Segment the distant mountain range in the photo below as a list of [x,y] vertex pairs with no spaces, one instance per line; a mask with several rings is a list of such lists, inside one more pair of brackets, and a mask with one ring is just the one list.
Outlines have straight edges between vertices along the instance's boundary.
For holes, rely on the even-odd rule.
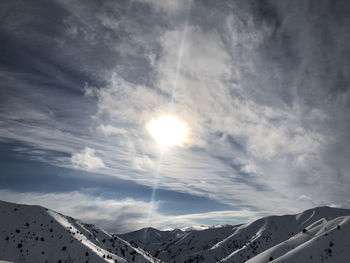
[[121,235],[111,234],[95,226],[61,214],[43,207],[16,204],[0,201],[0,262],[91,262],[149,262],[153,263],[170,262],[182,263],[199,262],[263,263],[267,262],[282,263],[324,262],[345,263],[350,263],[350,209],[342,209],[326,207],[319,207],[307,210],[297,215],[271,216],[260,219],[251,223],[235,226],[228,226],[203,230],[185,230],[162,231],[152,228],[147,228]]

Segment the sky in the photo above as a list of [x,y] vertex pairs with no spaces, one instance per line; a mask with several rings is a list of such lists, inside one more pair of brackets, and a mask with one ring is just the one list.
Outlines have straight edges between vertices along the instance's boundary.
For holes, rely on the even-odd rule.
[[[350,19],[350,4],[347,0],[297,1],[274,1],[136,0],[105,1],[91,0],[2,0],[0,7],[0,200],[42,205],[117,233],[122,233],[148,226],[164,229],[248,222],[266,215],[296,213],[312,207],[325,205],[350,208]],[[189,135],[187,144],[161,150],[146,128],[150,121],[170,112],[187,124]]]

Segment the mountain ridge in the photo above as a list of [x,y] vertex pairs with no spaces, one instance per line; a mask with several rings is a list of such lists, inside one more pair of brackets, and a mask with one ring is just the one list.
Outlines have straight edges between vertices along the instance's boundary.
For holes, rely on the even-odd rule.
[[112,234],[92,225],[37,205],[24,205],[0,201],[0,262],[135,262],[149,262],[153,263],[172,262],[216,262],[220,263],[235,262],[261,263],[266,262],[284,263],[301,262],[316,262],[347,263],[350,255],[350,209],[333,208],[324,206],[309,209],[297,214],[264,217],[250,223],[233,226],[229,225],[201,230],[184,230],[178,229],[163,231],[150,227],[123,234]]
[[122,239],[90,224],[83,223],[79,220],[61,214],[49,209],[39,206],[23,205],[0,201],[0,232],[2,237],[0,240],[0,260],[7,260],[11,262],[116,262],[147,262],[158,263],[162,261],[154,258],[140,248],[136,248]]

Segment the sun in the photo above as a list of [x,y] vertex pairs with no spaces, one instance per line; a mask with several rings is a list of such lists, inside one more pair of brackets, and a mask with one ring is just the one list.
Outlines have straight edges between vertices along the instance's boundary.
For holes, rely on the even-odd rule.
[[169,115],[164,115],[157,118],[153,120],[149,123],[147,128],[151,135],[161,148],[166,148],[174,146],[181,146],[187,142],[188,130],[186,124],[178,118],[176,116],[168,114]]

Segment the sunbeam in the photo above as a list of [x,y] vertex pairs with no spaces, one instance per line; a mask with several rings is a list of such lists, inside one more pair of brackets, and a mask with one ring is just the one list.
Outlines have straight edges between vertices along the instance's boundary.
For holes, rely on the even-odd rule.
[[[161,146],[162,146],[160,155],[158,160],[152,191],[150,202],[151,204],[147,220],[147,225],[149,226],[151,222],[154,208],[154,205],[157,188],[161,177],[161,167],[164,155],[165,147],[169,145],[173,145],[180,144],[186,141],[186,127],[181,125],[175,125],[181,133],[180,137],[169,139],[165,139],[161,135]],[[179,48],[176,69],[175,77],[170,96],[169,111],[170,115],[166,115],[170,117],[174,110],[174,99],[177,87],[178,77],[181,70],[181,66],[183,51],[186,35],[191,8],[192,0],[189,0],[189,7],[184,28],[181,39],[180,47]],[[144,240],[147,235],[147,231],[145,231]],[[175,121],[176,124],[180,121]],[[170,119],[174,119],[171,116]],[[151,135],[154,137],[154,133]]]

